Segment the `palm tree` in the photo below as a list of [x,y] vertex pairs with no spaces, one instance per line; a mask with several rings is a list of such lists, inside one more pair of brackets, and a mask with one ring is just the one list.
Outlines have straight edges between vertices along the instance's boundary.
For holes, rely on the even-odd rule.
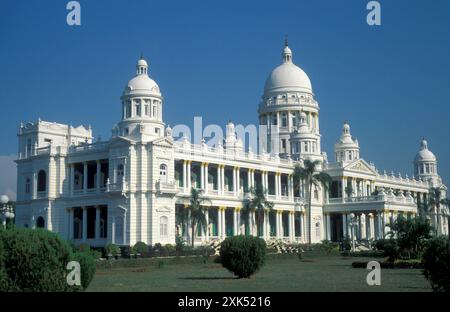
[[211,200],[201,196],[202,191],[195,188],[191,188],[190,201],[189,205],[184,209],[180,209],[177,213],[177,217],[178,221],[182,224],[191,224],[191,243],[194,248],[194,239],[196,228],[200,227],[202,231],[206,231],[207,227],[206,213],[208,213],[208,208]]
[[313,161],[309,159],[303,161],[304,166],[302,167],[297,164],[294,169],[294,179],[300,179],[304,181],[308,188],[308,204],[307,208],[308,218],[308,222],[309,244],[311,244],[311,231],[312,215],[311,211],[312,199],[312,189],[313,185],[317,187],[321,185],[323,186],[325,191],[328,191],[330,183],[332,179],[330,175],[324,172],[319,172],[318,168],[322,161],[318,160]]
[[436,226],[436,231],[438,231],[438,225],[440,223],[441,215],[440,217],[441,208],[440,210],[441,205],[447,206],[450,204],[450,200],[447,198],[441,198],[442,196],[442,191],[440,188],[436,187],[431,187],[428,194],[428,199],[427,201],[422,203],[420,207],[420,212],[426,216],[435,209],[438,218]]
[[255,220],[258,225],[263,219],[264,211],[273,209],[274,204],[266,200],[265,194],[266,192],[261,188],[257,188],[253,187],[249,189],[250,197],[246,199],[244,199],[244,203],[242,212],[242,216],[246,223],[246,227],[249,228],[249,220],[251,211],[255,210]]

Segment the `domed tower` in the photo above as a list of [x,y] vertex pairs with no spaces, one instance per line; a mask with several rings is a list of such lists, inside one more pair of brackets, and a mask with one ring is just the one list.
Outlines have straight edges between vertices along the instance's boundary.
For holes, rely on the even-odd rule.
[[303,110],[306,125],[317,144],[316,152],[320,155],[319,116],[318,118],[319,106],[314,97],[310,80],[306,73],[300,68],[293,63],[293,55],[286,39],[282,54],[282,63],[273,70],[265,82],[264,91],[261,102],[258,109],[260,125],[267,125],[267,142],[263,147],[265,151],[274,154],[279,154],[281,158],[293,153],[291,135],[299,124],[300,118],[300,114]]
[[121,97],[122,105],[122,118],[113,131],[113,136],[120,136],[138,138],[146,140],[150,140],[164,136],[164,125],[162,117],[162,108],[163,98],[157,83],[148,76],[148,64],[142,56],[138,61],[136,67],[136,76],[129,81]]
[[415,177],[422,180],[427,181],[430,179],[439,179],[437,168],[437,160],[434,154],[428,149],[428,145],[426,140],[422,138],[420,150],[416,155],[414,162],[414,167]]
[[342,129],[342,134],[340,138],[336,143],[334,147],[335,154],[335,158],[336,162],[341,162],[343,163],[352,161],[360,158],[359,150],[359,144],[357,139],[352,137],[350,131],[350,125],[346,122],[345,122]]
[[289,139],[291,150],[291,155],[294,160],[298,160],[301,158],[312,158],[316,157],[320,155],[320,143],[316,134],[308,127],[307,120],[307,116],[305,112],[301,111],[299,116],[299,120],[298,127],[294,127],[294,131],[290,135],[290,139]]

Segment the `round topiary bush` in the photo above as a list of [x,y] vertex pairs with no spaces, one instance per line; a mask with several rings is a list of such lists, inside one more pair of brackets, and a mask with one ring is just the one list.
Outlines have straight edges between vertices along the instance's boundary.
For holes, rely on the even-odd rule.
[[146,243],[142,242],[137,242],[133,247],[135,252],[145,257],[149,256],[149,247]]
[[239,236],[227,237],[221,244],[220,253],[220,257],[223,268],[224,267],[235,274],[239,278],[248,278],[259,270],[264,265],[266,256],[266,244],[264,240],[253,236]]
[[446,237],[439,237],[430,240],[422,257],[422,260],[424,268],[423,273],[430,283],[434,291],[439,292],[450,292],[450,240]]
[[60,239],[58,235],[43,229],[12,228],[7,230],[0,230],[0,291],[68,291],[75,290],[68,285],[66,279],[68,272],[66,268],[72,257],[72,250],[68,243]]

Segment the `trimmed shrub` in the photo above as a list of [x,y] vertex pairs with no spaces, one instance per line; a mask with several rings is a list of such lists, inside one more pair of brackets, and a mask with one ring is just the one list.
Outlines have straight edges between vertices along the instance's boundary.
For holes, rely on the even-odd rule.
[[380,250],[384,252],[385,256],[388,257],[389,262],[390,261],[395,261],[400,255],[400,249],[396,240],[392,239],[380,239],[375,242],[375,246],[376,250]]
[[430,283],[434,292],[450,292],[450,240],[445,237],[439,237],[430,240],[422,257],[424,268],[423,273]]
[[64,241],[56,234],[43,229],[12,228],[8,230],[0,230],[0,255],[0,291],[68,291],[73,290],[68,285],[66,281],[67,272],[66,267],[71,260],[72,252],[70,245]]
[[149,247],[146,243],[142,242],[137,242],[134,246],[134,251],[139,254],[143,257],[147,257],[150,256],[149,251]]
[[86,289],[89,285],[93,278],[96,270],[95,262],[91,252],[89,251],[87,252],[78,252],[73,254],[72,256],[72,260],[75,261],[79,262],[80,266],[81,274],[81,285],[82,289]]
[[224,267],[233,273],[239,278],[248,278],[257,271],[264,265],[266,256],[266,244],[264,240],[256,237],[240,235],[226,238],[221,244],[220,255],[222,266]]
[[151,249],[151,256],[154,257],[163,257],[168,256],[168,252],[167,252],[166,248],[159,243],[156,243]]
[[172,256],[176,255],[176,246],[171,244],[166,244],[165,246],[164,244],[164,249],[165,249],[168,256]]
[[121,251],[119,246],[114,244],[109,244],[105,246],[105,253],[107,257],[110,255],[115,256],[119,256],[121,255]]

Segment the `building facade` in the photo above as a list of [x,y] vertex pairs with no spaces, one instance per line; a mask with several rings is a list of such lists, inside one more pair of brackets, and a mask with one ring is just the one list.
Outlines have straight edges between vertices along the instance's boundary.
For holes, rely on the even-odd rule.
[[[446,196],[447,189],[438,174],[437,161],[424,139],[414,160],[414,177],[383,173],[360,157],[359,142],[351,135],[349,123],[344,123],[340,137],[335,144],[333,161],[329,161],[326,154],[321,151],[321,137],[319,123],[319,104],[315,98],[310,80],[304,71],[293,63],[292,52],[286,43],[282,52],[282,63],[272,71],[265,83],[263,96],[258,108],[259,121],[267,130],[260,139],[261,149],[255,152],[246,149],[232,122],[227,123],[225,139],[214,146],[192,144],[187,137],[176,141],[172,136],[172,129],[165,125],[163,117],[163,96],[156,82],[149,77],[147,62],[142,57],[137,64],[135,77],[129,81],[121,97],[121,120],[113,127],[112,136],[108,141],[94,142],[92,130],[83,126],[75,127],[41,120],[20,125],[17,166],[18,178],[16,216],[16,224],[25,227],[43,227],[58,233],[65,239],[94,246],[103,246],[108,243],[131,246],[140,240],[148,244],[175,243],[176,234],[190,239],[190,229],[177,222],[177,211],[185,208],[189,201],[191,188],[199,188],[209,200],[207,218],[209,224],[206,231],[197,230],[194,238],[197,244],[223,239],[228,236],[247,233],[268,239],[281,239],[294,242],[319,242],[325,239],[336,241],[351,235],[351,226],[358,240],[383,238],[389,230],[388,225],[400,215],[414,218],[421,203],[426,201],[431,188],[440,188],[442,197]],[[311,216],[307,207],[308,191],[303,182],[294,180],[293,173],[296,164],[302,166],[305,159],[321,160],[320,170],[332,176],[331,189],[327,192],[320,186],[312,188]],[[258,225],[253,211],[247,224],[241,216],[244,201],[253,187],[262,187],[268,200],[274,203],[274,209],[267,211]],[[429,217],[438,234],[448,234],[448,207],[442,205],[438,211],[431,211]]]

